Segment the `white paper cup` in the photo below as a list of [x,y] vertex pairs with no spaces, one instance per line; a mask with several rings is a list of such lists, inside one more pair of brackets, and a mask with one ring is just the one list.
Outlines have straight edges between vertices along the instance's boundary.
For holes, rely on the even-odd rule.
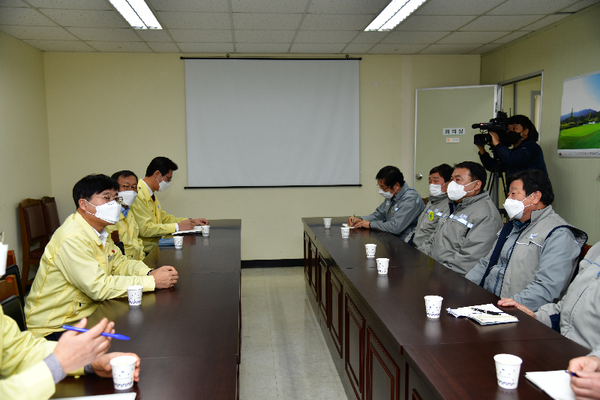
[[496,368],[496,373],[498,385],[502,388],[507,389],[516,389],[518,386],[520,371],[522,360],[520,357],[509,354],[498,354],[494,356]]
[[366,254],[367,258],[374,258],[375,256],[377,244],[365,244]]
[[389,258],[377,258],[376,260],[377,264],[377,268],[378,274],[380,274],[384,275],[388,273],[389,262]]
[[326,228],[330,228],[331,226],[331,222],[332,218],[323,218],[324,222],[324,227]]
[[142,293],[143,287],[140,285],[135,285],[127,287],[127,291],[129,306],[133,307],[137,307],[141,306],[142,298]]
[[136,357],[130,356],[120,356],[112,359],[110,362],[112,369],[114,388],[117,390],[124,390],[132,388],[134,383],[134,377],[135,365],[137,361]]
[[341,232],[342,238],[346,238],[345,239],[349,238],[350,229],[351,228],[342,226],[341,228]]
[[435,319],[439,318],[442,306],[443,297],[435,295],[429,295],[424,297],[425,301],[426,311],[427,317]]
[[195,231],[202,231],[202,226],[194,226],[193,229]]
[[173,236],[175,248],[177,249],[181,249],[183,246],[183,236],[177,235],[179,236]]
[[200,228],[202,228],[202,236],[207,237],[209,236],[210,230],[210,225],[204,225]]

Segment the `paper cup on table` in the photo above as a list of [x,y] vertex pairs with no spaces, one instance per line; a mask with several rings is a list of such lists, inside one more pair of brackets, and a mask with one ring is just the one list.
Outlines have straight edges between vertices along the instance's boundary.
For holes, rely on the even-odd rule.
[[435,295],[429,295],[424,297],[425,300],[426,312],[428,318],[436,319],[440,317],[440,314],[442,306],[443,297]]
[[389,258],[377,258],[376,260],[377,264],[377,268],[378,274],[380,274],[384,275],[388,273],[389,262]]
[[134,383],[134,375],[135,367],[137,360],[134,356],[120,356],[112,359],[110,362],[112,369],[114,388],[117,390],[124,390],[132,388]]
[[366,254],[367,258],[374,258],[375,256],[377,244],[365,244]]
[[194,226],[193,229],[194,231],[201,232],[202,230],[202,226]]
[[129,306],[132,307],[137,307],[141,306],[142,298],[142,293],[143,287],[140,285],[135,285],[127,287],[127,291]]
[[178,236],[173,236],[174,241],[174,245],[176,249],[181,249],[183,246],[183,236],[177,235]]
[[324,222],[324,227],[327,229],[331,227],[331,224],[332,218],[323,218]]
[[210,230],[210,225],[204,225],[200,228],[202,229],[202,236],[207,237],[209,236]]
[[520,357],[509,354],[498,354],[494,356],[496,368],[496,373],[498,385],[502,388],[507,389],[516,389],[518,386],[520,371],[522,360]]
[[349,238],[350,228],[346,226],[347,227],[342,226],[341,229],[342,238],[346,239]]

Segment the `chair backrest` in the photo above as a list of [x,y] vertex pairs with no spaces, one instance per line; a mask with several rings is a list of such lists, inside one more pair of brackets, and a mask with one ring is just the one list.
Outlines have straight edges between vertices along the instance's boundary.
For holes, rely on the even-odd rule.
[[19,295],[24,303],[23,299],[23,295],[21,283],[20,273],[19,269],[17,265],[13,263],[13,264],[6,267],[6,272],[4,276],[0,277],[1,280],[5,280],[8,276],[14,276],[16,280],[19,292]]
[[60,226],[60,222],[58,213],[57,209],[57,205],[54,197],[44,196],[41,200],[42,204],[42,208],[46,230],[48,241],[56,229]]
[[10,275],[3,279],[0,280],[0,301],[4,300],[14,295],[20,296],[20,294],[16,277],[14,275]]
[[[17,264],[15,255],[14,250],[8,250],[7,256],[7,260],[6,265],[8,266],[15,265]],[[8,271],[8,268],[7,269]]]
[[20,216],[21,220],[22,238],[26,240],[29,245],[39,242],[44,242],[47,236],[43,213],[41,204],[41,200],[35,199],[24,199],[19,205]]
[[0,301],[0,305],[3,309],[4,314],[10,317],[15,320],[19,327],[21,331],[26,331],[27,329],[23,307],[22,299],[18,296],[14,295],[2,301]]

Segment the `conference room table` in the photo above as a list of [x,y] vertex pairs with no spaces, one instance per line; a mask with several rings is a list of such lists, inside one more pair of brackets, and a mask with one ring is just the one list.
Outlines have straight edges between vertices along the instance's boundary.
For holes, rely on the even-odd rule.
[[[526,371],[565,370],[571,358],[588,354],[589,350],[572,341],[515,308],[503,309],[520,320],[516,323],[482,326],[471,320],[451,316],[444,309],[495,303],[499,298],[447,268],[389,233],[364,229],[351,229],[348,240],[341,237],[341,226],[348,218],[333,218],[331,229],[325,229],[322,218],[304,218],[304,262],[307,296],[318,319],[325,339],[350,399],[475,399],[549,399],[549,397],[524,377]],[[515,354],[523,359],[519,387],[515,390],[502,389],[497,386],[493,356],[500,353]],[[426,294],[443,296],[442,312],[439,319],[427,319],[424,301]],[[391,259],[387,276],[378,274],[375,259],[366,258],[365,247],[367,243],[377,244],[376,256]]]
[[[136,353],[141,359],[140,380],[130,391],[137,392],[137,400],[168,399],[239,399],[238,381],[241,340],[241,304],[240,300],[241,278],[241,220],[212,220],[209,237],[198,235],[184,235],[183,248],[166,247],[156,248],[143,260],[151,268],[167,265],[175,266],[180,277],[174,288],[143,293],[141,308],[130,308],[126,297],[103,302],[90,317],[88,326],[93,325],[105,317],[115,322],[115,332],[131,337],[130,341],[112,340],[111,351]],[[54,398],[117,393],[124,392],[114,390],[112,380],[91,375],[78,378],[68,377],[58,384]]]

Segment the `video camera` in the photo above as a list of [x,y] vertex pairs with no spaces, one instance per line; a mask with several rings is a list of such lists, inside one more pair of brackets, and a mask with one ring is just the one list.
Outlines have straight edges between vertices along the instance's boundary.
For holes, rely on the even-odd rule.
[[[515,144],[520,140],[520,136],[507,133],[508,123],[508,118],[506,112],[498,111],[495,119],[491,119],[488,123],[477,123],[472,125],[472,129],[478,129],[481,131],[492,131],[498,134],[500,142],[508,146]],[[492,145],[492,139],[489,133],[474,134],[474,144],[482,146],[487,145]]]

